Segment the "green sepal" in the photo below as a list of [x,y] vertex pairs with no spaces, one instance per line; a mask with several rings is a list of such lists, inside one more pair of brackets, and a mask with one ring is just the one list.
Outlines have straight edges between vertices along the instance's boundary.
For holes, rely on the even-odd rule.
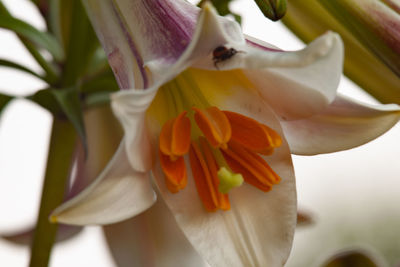
[[7,15],[2,15],[0,18],[0,28],[4,28],[12,31],[25,38],[38,46],[43,48],[47,50],[57,61],[61,61],[64,57],[63,51],[60,45],[54,37],[48,33],[40,31],[31,25],[23,21]]

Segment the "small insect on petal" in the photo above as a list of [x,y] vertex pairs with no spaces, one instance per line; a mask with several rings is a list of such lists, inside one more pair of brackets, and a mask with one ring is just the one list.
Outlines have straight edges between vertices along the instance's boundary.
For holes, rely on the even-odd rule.
[[228,48],[224,46],[219,46],[213,50],[213,58],[214,66],[218,69],[217,63],[224,61],[229,59],[241,51],[237,51],[236,49],[232,48]]

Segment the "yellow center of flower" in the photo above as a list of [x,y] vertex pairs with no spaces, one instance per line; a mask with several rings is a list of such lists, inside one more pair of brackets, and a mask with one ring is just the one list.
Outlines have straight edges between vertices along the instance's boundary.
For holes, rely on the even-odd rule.
[[280,178],[259,154],[268,155],[272,154],[275,148],[280,146],[282,142],[277,132],[253,119],[235,112],[223,110],[209,104],[195,84],[184,84],[188,81],[176,79],[162,87],[164,97],[169,97],[170,104],[169,108],[176,115],[164,122],[159,137],[159,156],[167,187],[170,192],[175,193],[185,188],[188,178],[186,164],[183,157],[188,154],[192,173],[199,196],[207,211],[226,210],[230,209],[228,194],[230,190],[241,185],[244,181],[265,192],[271,190],[272,186],[280,182]]

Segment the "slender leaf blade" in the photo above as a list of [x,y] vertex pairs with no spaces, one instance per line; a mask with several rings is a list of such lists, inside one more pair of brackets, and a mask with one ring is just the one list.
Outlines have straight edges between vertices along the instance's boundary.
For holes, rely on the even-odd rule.
[[36,77],[45,81],[47,79],[34,71],[18,63],[4,59],[0,58],[0,66],[2,66],[15,69],[32,75]]
[[54,37],[48,33],[40,31],[31,25],[23,21],[13,17],[5,15],[0,16],[0,28],[4,28],[12,31],[25,38],[29,40],[35,44],[45,49],[52,54],[54,58],[58,61],[62,61],[64,56],[63,51],[60,45]]
[[9,102],[15,97],[11,96],[4,94],[0,93],[0,116],[2,112]]

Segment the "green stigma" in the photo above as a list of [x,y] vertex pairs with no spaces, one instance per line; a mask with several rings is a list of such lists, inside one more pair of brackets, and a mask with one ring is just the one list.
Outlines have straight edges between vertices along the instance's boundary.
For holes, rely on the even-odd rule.
[[241,186],[243,182],[243,178],[241,174],[239,173],[234,173],[230,171],[225,167],[221,167],[218,172],[218,177],[220,182],[219,185],[218,189],[221,193],[225,194],[229,192],[232,188]]

